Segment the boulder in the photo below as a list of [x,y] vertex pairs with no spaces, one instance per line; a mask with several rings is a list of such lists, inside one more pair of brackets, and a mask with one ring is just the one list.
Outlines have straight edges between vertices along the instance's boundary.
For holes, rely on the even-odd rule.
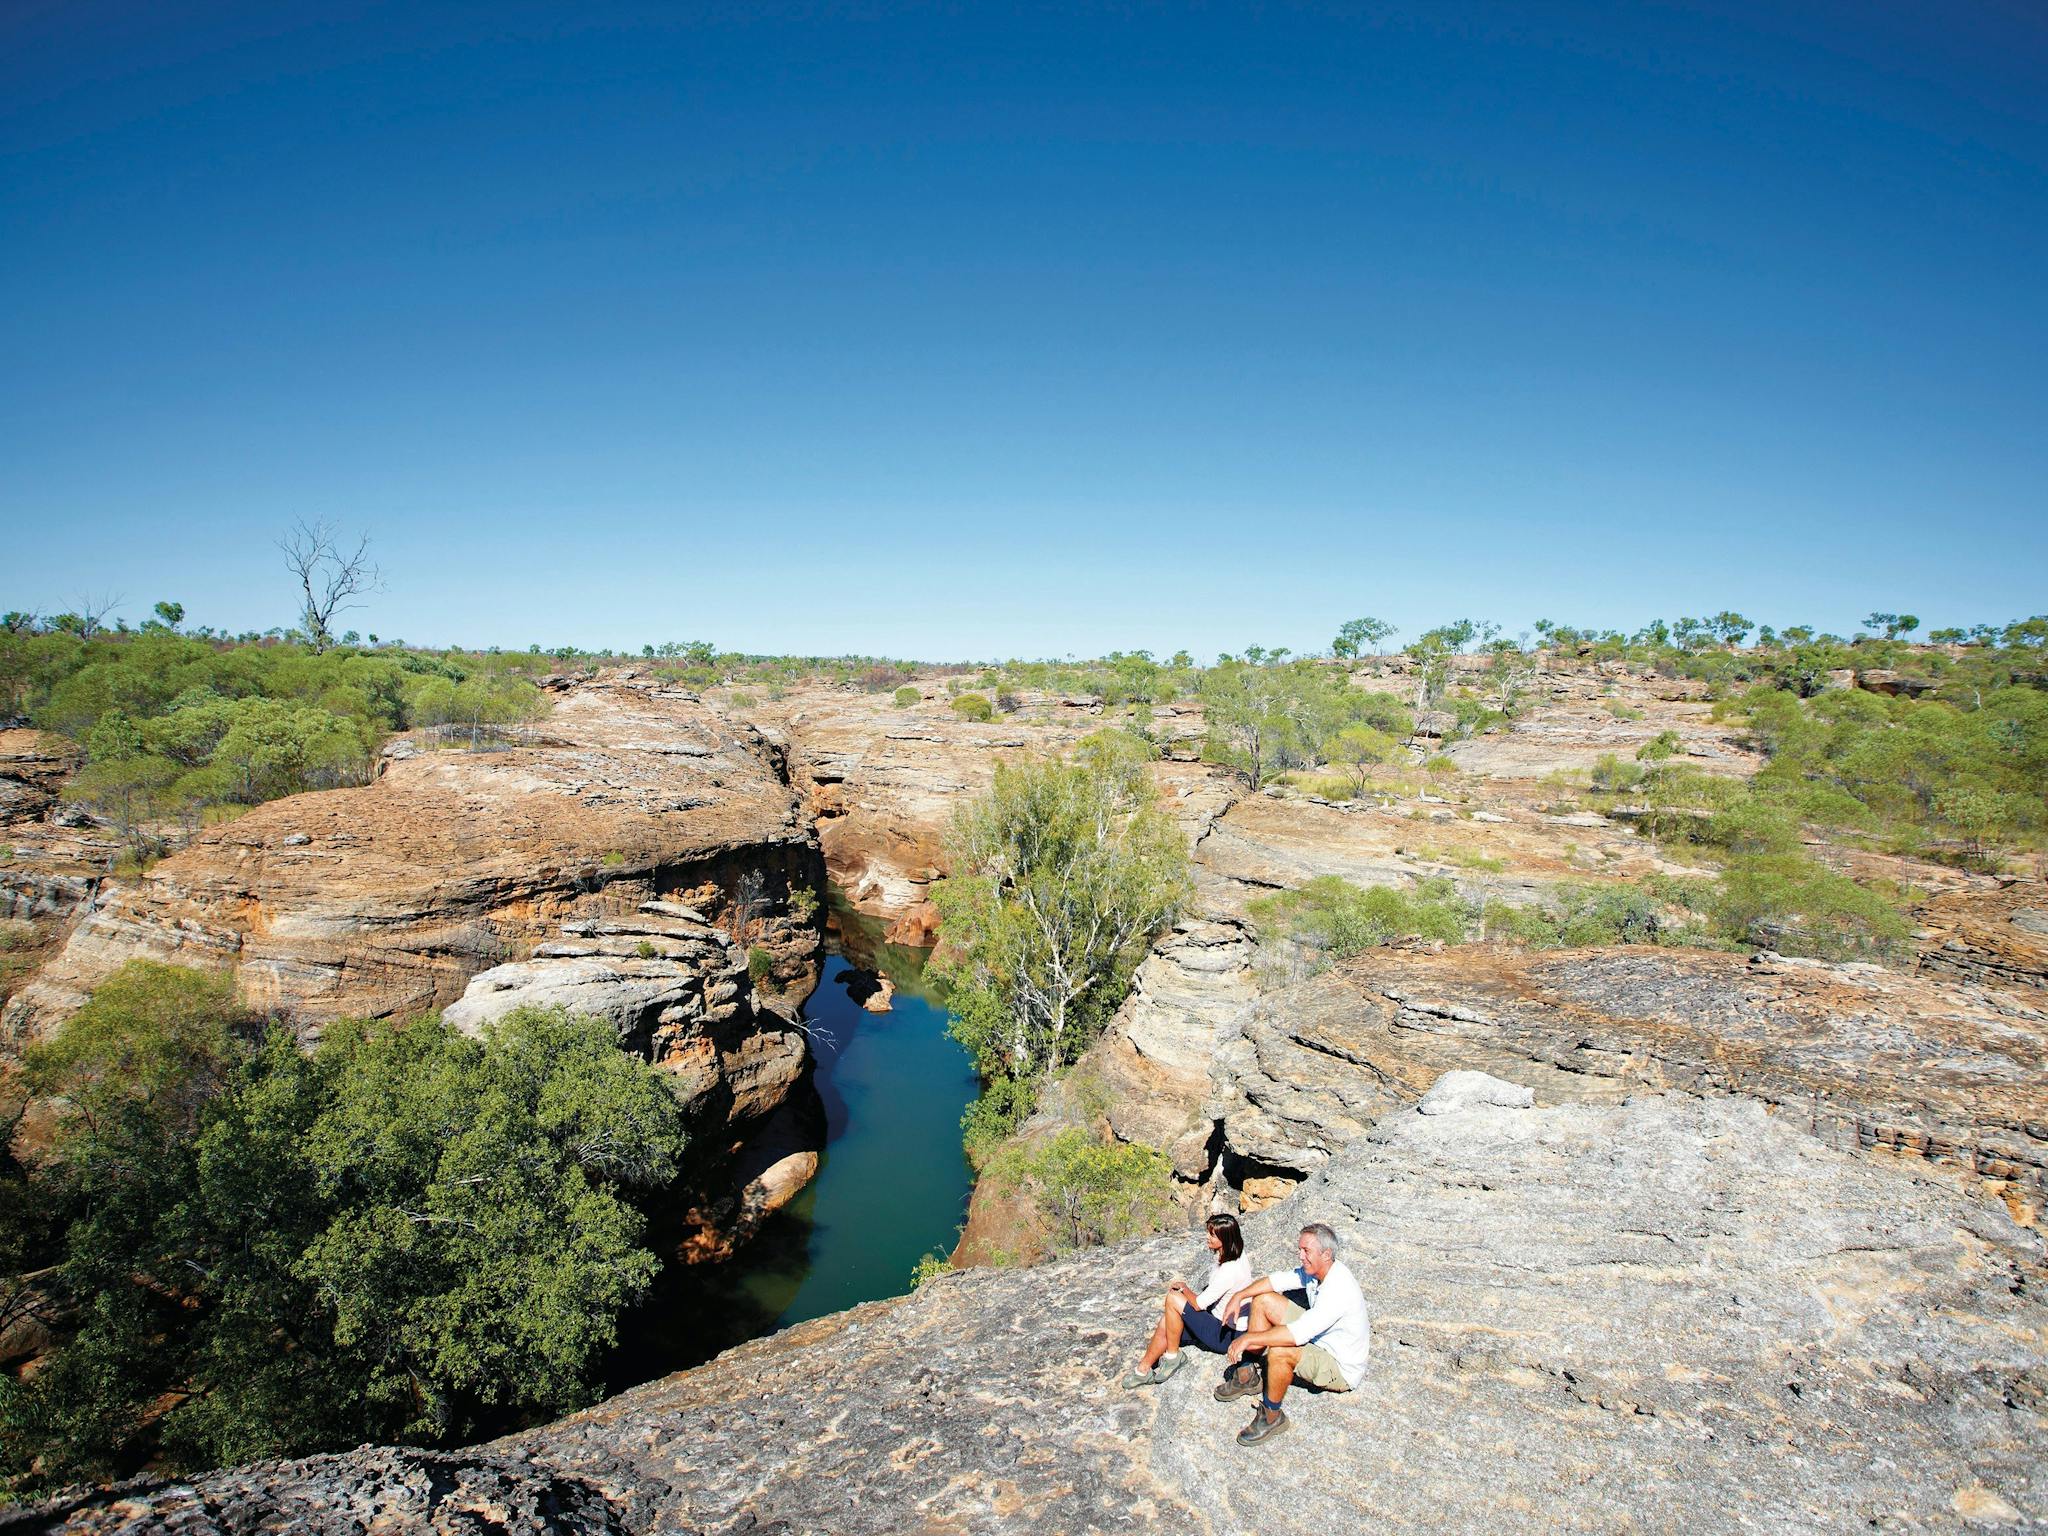
[[1508,1082],[1479,1071],[1457,1070],[1443,1074],[1416,1105],[1417,1112],[1426,1115],[1453,1114],[1476,1108],[1503,1108],[1526,1109],[1534,1106],[1534,1091],[1529,1087]]

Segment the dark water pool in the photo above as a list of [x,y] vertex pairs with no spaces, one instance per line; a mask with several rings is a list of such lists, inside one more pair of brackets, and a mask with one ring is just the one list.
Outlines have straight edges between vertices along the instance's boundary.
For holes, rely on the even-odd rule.
[[752,1243],[725,1265],[669,1268],[646,1305],[625,1325],[608,1379],[614,1390],[704,1361],[724,1348],[808,1319],[909,1290],[912,1267],[928,1251],[951,1251],[964,1216],[972,1179],[961,1148],[959,1119],[978,1087],[965,1053],[945,1032],[949,1015],[923,979],[923,951],[883,945],[851,914],[840,913],[840,943],[868,968],[890,977],[897,987],[891,1012],[869,1015],[853,1000],[845,981],[850,962],[842,953],[828,957],[820,984],[804,1007],[816,1061],[815,1082],[825,1122],[825,1146],[818,1175],[790,1206],[772,1216]]

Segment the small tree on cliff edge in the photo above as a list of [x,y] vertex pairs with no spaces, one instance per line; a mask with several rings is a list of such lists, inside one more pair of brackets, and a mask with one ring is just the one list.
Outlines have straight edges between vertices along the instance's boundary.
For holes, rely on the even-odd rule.
[[1120,731],[1103,731],[1082,742],[1074,762],[1038,761],[998,767],[993,789],[956,819],[948,842],[954,876],[933,887],[945,934],[939,970],[952,984],[953,1029],[985,1078],[1028,1078],[1074,1059],[1119,1005],[1152,937],[1175,920],[1192,892],[1184,837],[1161,810],[1147,767],[1149,745]]

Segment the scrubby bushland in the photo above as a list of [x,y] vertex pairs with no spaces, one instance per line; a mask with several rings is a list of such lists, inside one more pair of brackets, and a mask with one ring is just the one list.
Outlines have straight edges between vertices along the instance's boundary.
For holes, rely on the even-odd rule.
[[303,791],[366,783],[378,745],[391,730],[429,726],[439,738],[479,745],[543,713],[542,695],[503,658],[437,657],[402,651],[318,650],[298,644],[230,644],[176,633],[161,624],[147,632],[95,635],[0,627],[0,712],[27,715],[36,725],[79,742],[88,761],[65,794],[110,821],[142,852],[153,851],[161,824],[180,821],[190,826],[209,813]]
[[1057,1253],[1107,1243],[1155,1229],[1172,1206],[1170,1163],[1150,1147],[1102,1139],[1085,1129],[1069,1126],[1034,1148],[1011,1144],[991,1162],[986,1175],[1004,1189],[1023,1193],[1039,1213],[1049,1247]]
[[1348,957],[1397,937],[1424,937],[1451,943],[1464,942],[1473,917],[1470,906],[1459,898],[1448,878],[1424,878],[1411,892],[1384,887],[1358,888],[1335,876],[1319,876],[1297,890],[1283,892],[1251,903],[1250,912],[1256,922],[1278,930],[1311,950],[1336,958]]
[[1753,783],[1756,797],[1794,817],[1837,830],[1877,832],[1902,848],[1980,860],[1996,846],[2040,846],[2048,833],[2048,693],[2030,683],[2001,682],[1957,698],[1912,699],[1841,690],[1805,701],[1777,688],[1754,688],[1726,706],[1743,718],[1769,762]]
[[1801,853],[1751,851],[1732,858],[1718,875],[1684,879],[1661,877],[1642,883],[1569,882],[1557,884],[1535,905],[1461,899],[1449,879],[1428,876],[1411,891],[1355,887],[1330,876],[1252,904],[1252,915],[1269,933],[1288,939],[1315,957],[1343,958],[1405,936],[1455,943],[1484,939],[1541,948],[1657,943],[1733,948],[1765,948],[1821,958],[1891,958],[1902,953],[1910,929],[1895,900],[1828,869]]
[[16,1489],[131,1472],[150,1458],[182,1470],[384,1439],[447,1440],[529,1413],[559,1413],[593,1400],[597,1359],[656,1271],[637,1195],[673,1180],[684,1141],[679,1103],[653,1068],[618,1051],[609,1025],[554,1012],[520,1011],[473,1040],[428,1019],[332,1026],[311,1055],[236,1009],[224,977],[135,961],[104,983],[53,1040],[28,1052],[27,1087],[58,1107],[53,1141],[6,1168],[3,1248],[17,1275],[11,1304],[50,1316],[64,1340],[31,1378],[0,1380],[0,1458]]
[[1161,809],[1147,767],[1152,748],[1121,731],[1102,731],[1078,744],[1074,761],[1037,761],[1000,765],[990,791],[956,818],[949,836],[950,877],[932,887],[945,935],[933,974],[949,987],[954,1033],[965,1044],[990,1091],[991,1107],[969,1111],[969,1145],[1029,1112],[1030,1082],[1076,1057],[1113,1015],[1153,937],[1173,922],[1192,892],[1185,840]]
[[1202,675],[1200,691],[1209,728],[1205,757],[1239,775],[1249,789],[1258,790],[1275,773],[1325,762],[1345,765],[1363,783],[1366,768],[1393,757],[1395,738],[1410,735],[1414,717],[1396,696],[1351,687],[1344,672],[1309,661],[1280,665],[1227,658]]

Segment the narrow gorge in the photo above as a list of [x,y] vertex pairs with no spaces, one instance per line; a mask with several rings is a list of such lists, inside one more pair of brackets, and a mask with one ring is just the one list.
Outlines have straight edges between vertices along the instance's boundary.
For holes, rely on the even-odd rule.
[[[87,1496],[38,1518],[75,1531],[308,1529],[813,1531],[1320,1530],[1366,1506],[1405,1528],[2037,1528],[2048,1334],[2039,1215],[2048,1192],[2048,900],[2036,880],[1917,863],[1914,962],[1892,967],[1646,945],[1547,950],[1404,939],[1312,972],[1253,915],[1258,899],[1329,874],[1367,888],[1443,879],[1475,900],[1527,907],[1567,881],[1638,879],[1671,867],[1626,818],[1557,805],[1554,777],[1668,734],[1711,774],[1753,774],[1757,755],[1685,680],[1567,662],[1513,726],[1441,744],[1459,770],[1456,798],[1251,793],[1200,758],[1201,708],[1178,702],[1120,715],[1092,697],[1039,694],[987,722],[962,718],[937,688],[907,707],[852,689],[807,686],[742,715],[629,668],[559,683],[555,711],[532,741],[498,753],[433,752],[396,738],[370,787],[280,800],[198,838],[139,879],[77,898],[68,939],[4,1013],[11,1041],[39,1038],[122,960],[142,956],[233,968],[243,992],[315,1036],[325,1019],[437,1008],[466,1028],[529,1001],[597,1014],[678,1081],[697,1131],[679,1251],[707,1265],[657,1304],[741,1321],[694,1328],[699,1349],[738,1348],[559,1423],[466,1451],[365,1450]],[[1058,753],[1110,722],[1141,726],[1161,747],[1152,775],[1194,856],[1194,904],[1153,946],[1112,1024],[1021,1130],[1026,1145],[1074,1125],[1164,1153],[1185,1211],[1240,1210],[1265,1254],[1285,1251],[1290,1222],[1329,1219],[1355,1251],[1376,1318],[1373,1382],[1357,1399],[1312,1403],[1274,1465],[1311,1491],[1274,1509],[1237,1482],[1221,1414],[1193,1373],[1148,1397],[1113,1390],[1163,1279],[1193,1266],[1188,1238],[1170,1235],[1023,1269],[980,1265],[1050,1257],[1036,1214],[1004,1188],[976,1189],[948,1274],[910,1294],[907,1262],[819,1291],[809,1268],[852,1265],[863,1227],[945,1207],[966,1189],[954,1120],[974,1086],[907,960],[935,940],[946,823],[1012,753]],[[823,1003],[856,1011],[847,962],[897,976],[897,1008],[824,1047],[860,1084],[823,1113],[809,1097]],[[827,1218],[818,1155],[855,1115],[879,1117],[841,1165],[868,1200]],[[61,917],[61,857],[9,868],[16,899]],[[1388,658],[1356,681],[1399,687],[1402,662]],[[656,1320],[640,1358],[677,1361]],[[21,805],[42,768],[18,759]]]

